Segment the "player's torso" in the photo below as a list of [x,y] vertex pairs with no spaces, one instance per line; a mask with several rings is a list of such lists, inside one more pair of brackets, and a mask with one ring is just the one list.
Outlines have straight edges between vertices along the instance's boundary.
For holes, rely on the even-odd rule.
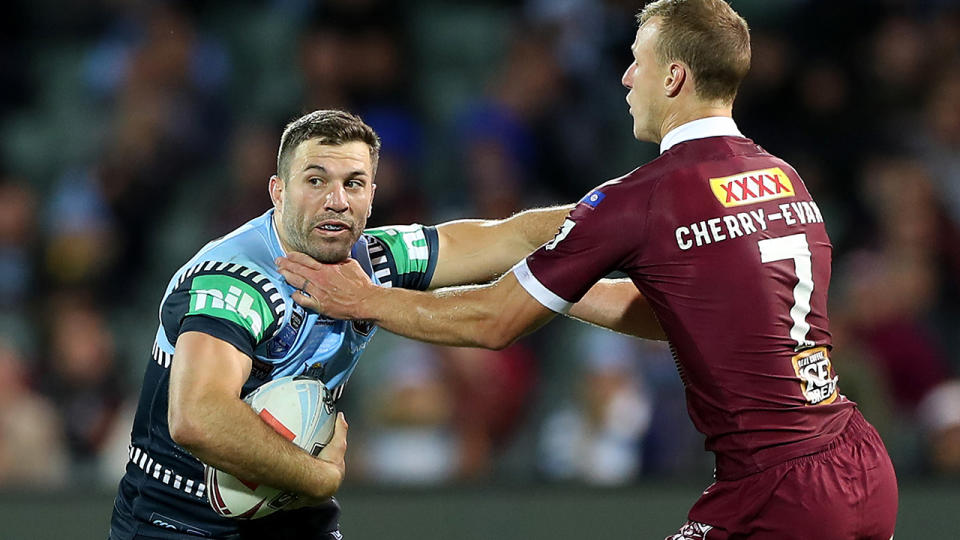
[[[292,301],[293,290],[275,270],[274,260],[283,254],[272,219],[271,211],[209,244],[178,270],[168,285],[160,306],[160,325],[147,366],[131,438],[130,460],[120,486],[111,527],[115,538],[128,538],[140,526],[156,537],[168,529],[173,536],[186,532],[207,536],[226,537],[237,532],[238,522],[217,516],[209,506],[200,462],[171,440],[167,423],[169,374],[177,338],[188,320],[215,319],[240,333],[219,336],[253,357],[252,371],[242,390],[242,396],[271,379],[305,373],[324,382],[338,399],[376,327],[366,323],[337,321],[304,310]],[[437,259],[438,239],[435,228],[416,225],[367,230],[350,252],[376,284],[422,290],[429,286]]]
[[[363,350],[376,330],[372,325],[330,319],[304,309],[292,301],[293,288],[287,285],[275,268],[274,259],[282,254],[266,215],[207,245],[173,275],[161,302],[160,323],[152,350],[152,360],[146,371],[133,430],[127,474],[121,484],[118,505],[129,504],[125,511],[157,527],[179,532],[218,536],[235,532],[237,522],[216,516],[208,507],[201,463],[172,440],[167,423],[169,372],[175,348],[177,317],[171,317],[170,310],[189,315],[226,316],[243,322],[257,341],[251,373],[241,392],[245,395],[266,382],[283,376],[305,374],[321,380],[339,397]],[[376,282],[365,238],[360,239],[351,254]],[[170,294],[183,289],[192,291],[183,306],[171,306]]]
[[749,140],[736,137],[713,137],[679,144],[652,163],[658,185],[637,188],[653,189],[649,208],[642,216],[642,245],[623,267],[649,299],[671,341],[687,391],[690,414],[697,427],[708,436],[707,448],[730,457],[730,470],[749,470],[782,458],[765,450],[792,443],[797,451],[841,429],[851,403],[840,395],[829,357],[830,337],[826,307],[832,253],[820,210],[791,166],[759,149]]

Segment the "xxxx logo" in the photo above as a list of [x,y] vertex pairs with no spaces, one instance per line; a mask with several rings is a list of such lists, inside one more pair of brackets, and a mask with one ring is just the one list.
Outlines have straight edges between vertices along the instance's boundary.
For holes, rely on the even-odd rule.
[[787,197],[795,196],[795,192],[791,182],[785,173],[779,167],[761,170],[751,171],[721,178],[710,178],[710,187],[718,200],[724,207],[734,207]]

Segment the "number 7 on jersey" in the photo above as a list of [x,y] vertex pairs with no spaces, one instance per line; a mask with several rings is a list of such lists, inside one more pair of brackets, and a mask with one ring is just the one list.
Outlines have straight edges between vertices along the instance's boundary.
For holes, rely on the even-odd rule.
[[805,338],[810,328],[806,318],[811,309],[810,301],[814,288],[811,259],[811,255],[805,233],[767,239],[758,241],[762,264],[793,259],[796,276],[798,280],[793,290],[794,302],[790,310],[790,314],[793,324],[789,335],[797,344],[797,351],[816,345]]

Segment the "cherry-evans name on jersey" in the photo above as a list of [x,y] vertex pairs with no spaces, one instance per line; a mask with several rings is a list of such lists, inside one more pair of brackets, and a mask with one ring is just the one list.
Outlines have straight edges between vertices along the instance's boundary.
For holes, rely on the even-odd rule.
[[678,247],[685,251],[693,248],[757,233],[759,231],[765,231],[772,222],[781,221],[788,226],[792,226],[823,222],[823,217],[816,203],[812,201],[800,201],[777,205],[775,212],[768,212],[763,208],[711,218],[675,228],[675,236]]

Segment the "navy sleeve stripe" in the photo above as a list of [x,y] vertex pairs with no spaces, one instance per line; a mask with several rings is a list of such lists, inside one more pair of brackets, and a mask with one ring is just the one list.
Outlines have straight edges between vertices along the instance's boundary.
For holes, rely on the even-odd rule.
[[372,235],[366,235],[369,255],[374,273],[379,279],[381,286],[386,287],[392,287],[397,274],[396,265],[391,253],[378,238]]
[[427,268],[417,289],[420,290],[426,290],[431,282],[436,268],[439,250],[439,242],[437,230],[435,226],[427,226],[423,228],[423,232],[426,239],[429,250],[429,256]]
[[239,325],[222,319],[200,315],[191,315],[184,318],[180,328],[180,333],[191,331],[201,332],[229,343],[252,359],[254,358],[254,349],[255,345],[249,333]]

